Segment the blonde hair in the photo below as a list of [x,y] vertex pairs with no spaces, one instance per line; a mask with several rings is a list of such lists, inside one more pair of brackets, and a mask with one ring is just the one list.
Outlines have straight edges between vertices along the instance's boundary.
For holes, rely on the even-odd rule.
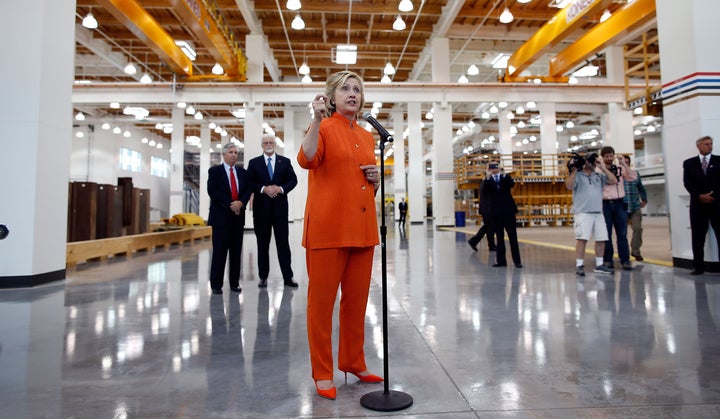
[[326,89],[325,94],[329,99],[326,105],[328,112],[328,116],[329,116],[336,112],[336,107],[333,100],[334,94],[338,87],[343,86],[349,78],[354,78],[358,81],[360,88],[360,104],[359,109],[363,109],[365,104],[364,87],[364,83],[361,77],[357,74],[351,71],[343,71],[337,72],[331,75],[326,82]]

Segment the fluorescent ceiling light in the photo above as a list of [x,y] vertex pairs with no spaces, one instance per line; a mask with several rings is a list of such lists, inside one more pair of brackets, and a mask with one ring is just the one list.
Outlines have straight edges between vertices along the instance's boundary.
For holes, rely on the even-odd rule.
[[356,64],[357,60],[357,45],[347,44],[338,44],[336,50],[336,58],[335,62],[338,64]]
[[598,70],[600,69],[596,66],[589,64],[572,73],[572,76],[577,77],[593,77],[598,75]]
[[465,84],[467,84],[469,81],[465,74],[462,74],[458,79],[458,83]]
[[390,78],[386,73],[385,76],[384,74],[381,80],[381,83],[388,84],[392,82]]
[[533,0],[517,0],[518,3],[522,3],[523,4],[528,3]]
[[501,53],[496,56],[496,57],[492,62],[492,67],[498,69],[502,69],[507,67],[508,59],[509,61],[510,56],[509,54]]
[[468,68],[467,73],[469,75],[478,75],[479,73],[479,68],[474,64],[473,64]]
[[197,54],[195,49],[193,45],[190,41],[178,40],[176,40],[175,43],[181,50],[191,61],[195,61],[196,59]]
[[239,119],[244,119],[246,116],[246,112],[245,108],[238,108],[238,109],[231,111],[232,115]]
[[413,10],[414,6],[411,0],[401,0],[398,6],[398,10],[402,12],[409,12]]
[[570,3],[573,1],[571,0],[554,0],[550,2],[548,6],[551,7],[559,8],[561,9],[565,7]]
[[152,79],[149,75],[148,73],[144,73],[142,77],[140,78],[140,82],[144,84],[148,84],[152,83]]
[[300,0],[288,0],[286,4],[287,9],[294,11],[297,10],[301,9],[302,6]]
[[384,68],[384,74],[387,75],[392,75],[396,72],[394,67],[393,66],[390,62],[387,62],[385,67]]
[[392,26],[394,30],[399,31],[404,30],[406,27],[406,25],[403,19],[398,15],[396,19],[393,23],[393,26]]
[[312,82],[312,78],[308,75],[304,75],[301,81],[303,82],[301,83],[310,83]]
[[600,22],[604,22],[607,20],[611,17],[611,13],[607,8],[603,13],[600,19]]

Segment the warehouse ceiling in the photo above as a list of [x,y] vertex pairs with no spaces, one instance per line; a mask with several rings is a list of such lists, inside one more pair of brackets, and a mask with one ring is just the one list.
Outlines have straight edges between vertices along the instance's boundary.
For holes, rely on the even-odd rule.
[[[143,32],[131,18],[122,15],[120,0],[77,0],[75,75],[78,88],[84,88],[83,83],[112,83],[122,89],[123,84],[136,85],[145,72],[156,82],[183,84],[198,82],[207,83],[242,82],[246,69],[227,69],[223,75],[213,75],[212,68],[227,57],[227,46],[235,45],[242,55],[246,50],[245,40],[248,35],[262,35],[265,40],[265,59],[262,79],[265,83],[301,82],[300,66],[304,63],[311,69],[308,75],[314,82],[323,82],[330,73],[347,68],[357,72],[369,83],[380,82],[389,62],[395,69],[395,73],[387,76],[395,83],[432,81],[431,40],[441,38],[449,39],[450,81],[455,84],[463,74],[470,83],[497,82],[505,70],[493,68],[493,62],[500,54],[511,55],[559,11],[554,0],[531,0],[527,2],[515,0],[413,0],[413,9],[407,12],[398,11],[400,0],[300,0],[301,9],[293,11],[287,8],[288,0],[131,0],[173,40],[186,42],[193,46],[197,55],[188,74],[181,71],[152,33]],[[627,0],[607,1],[602,11],[588,15],[567,37],[547,51],[523,71],[522,76],[542,76],[548,74],[549,58],[565,48],[598,23],[604,10],[614,12],[626,4]],[[469,103],[453,106],[453,124],[462,124],[477,117],[490,104]],[[121,117],[122,108],[114,109],[107,104],[84,104],[75,108],[97,119]],[[187,7],[197,12],[201,8],[211,14],[215,28],[205,25],[210,38],[188,23]],[[227,120],[232,104],[196,105],[208,119]],[[148,105],[151,115],[144,125],[151,130],[158,120],[170,120],[171,104]],[[338,64],[336,58],[338,45],[351,44],[357,46],[357,63],[352,65]],[[599,126],[599,114],[558,113],[558,123],[571,119]],[[281,121],[284,103],[265,103],[265,119]],[[600,77],[604,75],[604,56],[596,53],[585,61],[599,67]],[[223,127],[242,140],[242,120]],[[81,22],[91,12],[99,24],[97,29],[85,29]],[[511,23],[501,23],[499,18],[506,6],[515,18]],[[616,41],[622,45],[637,44],[639,34]],[[124,67],[132,62],[138,70],[135,75],[125,74]],[[304,29],[293,29],[292,22],[299,16],[305,23]],[[393,30],[393,24],[399,18],[405,23],[405,30]],[[383,113],[397,104],[385,103],[378,119],[388,118]],[[186,135],[199,135],[197,128],[187,127]],[[477,67],[477,74],[467,74],[471,64]],[[430,110],[432,103],[423,104],[423,115]],[[654,21],[643,30],[654,30]],[[213,141],[220,141],[219,134],[213,133]]]

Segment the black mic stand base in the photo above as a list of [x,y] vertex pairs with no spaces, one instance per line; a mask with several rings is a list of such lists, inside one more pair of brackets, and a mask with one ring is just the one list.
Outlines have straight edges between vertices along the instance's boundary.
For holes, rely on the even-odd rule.
[[413,398],[408,394],[403,392],[391,390],[387,392],[383,390],[380,390],[368,393],[361,397],[360,403],[364,407],[371,410],[387,412],[405,409],[413,404]]

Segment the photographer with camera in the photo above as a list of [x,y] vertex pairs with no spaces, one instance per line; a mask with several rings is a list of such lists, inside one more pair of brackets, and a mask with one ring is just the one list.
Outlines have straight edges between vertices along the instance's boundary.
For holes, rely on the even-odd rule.
[[622,155],[617,156],[618,167],[614,163],[616,155],[612,146],[605,146],[599,152],[604,163],[617,179],[617,183],[612,185],[608,184],[603,187],[603,212],[606,224],[608,235],[607,243],[605,247],[603,260],[606,267],[614,269],[613,259],[614,251],[612,240],[612,230],[615,229],[619,257],[622,270],[633,270],[630,260],[630,251],[627,236],[628,215],[624,199],[625,195],[624,181],[634,181],[637,177],[636,172],[629,169]]
[[[585,277],[584,266],[584,259],[586,244],[592,235],[595,239],[595,273],[606,275],[612,275],[615,271],[603,265],[603,255],[605,248],[605,242],[608,237],[603,210],[603,186],[608,185],[613,185],[617,183],[616,177],[606,166],[603,160],[599,160],[597,154],[592,153],[585,157],[575,154],[568,164],[569,175],[565,182],[567,189],[573,191],[573,207],[576,242],[575,254],[576,258],[576,275]],[[600,171],[595,170],[599,167]]]

